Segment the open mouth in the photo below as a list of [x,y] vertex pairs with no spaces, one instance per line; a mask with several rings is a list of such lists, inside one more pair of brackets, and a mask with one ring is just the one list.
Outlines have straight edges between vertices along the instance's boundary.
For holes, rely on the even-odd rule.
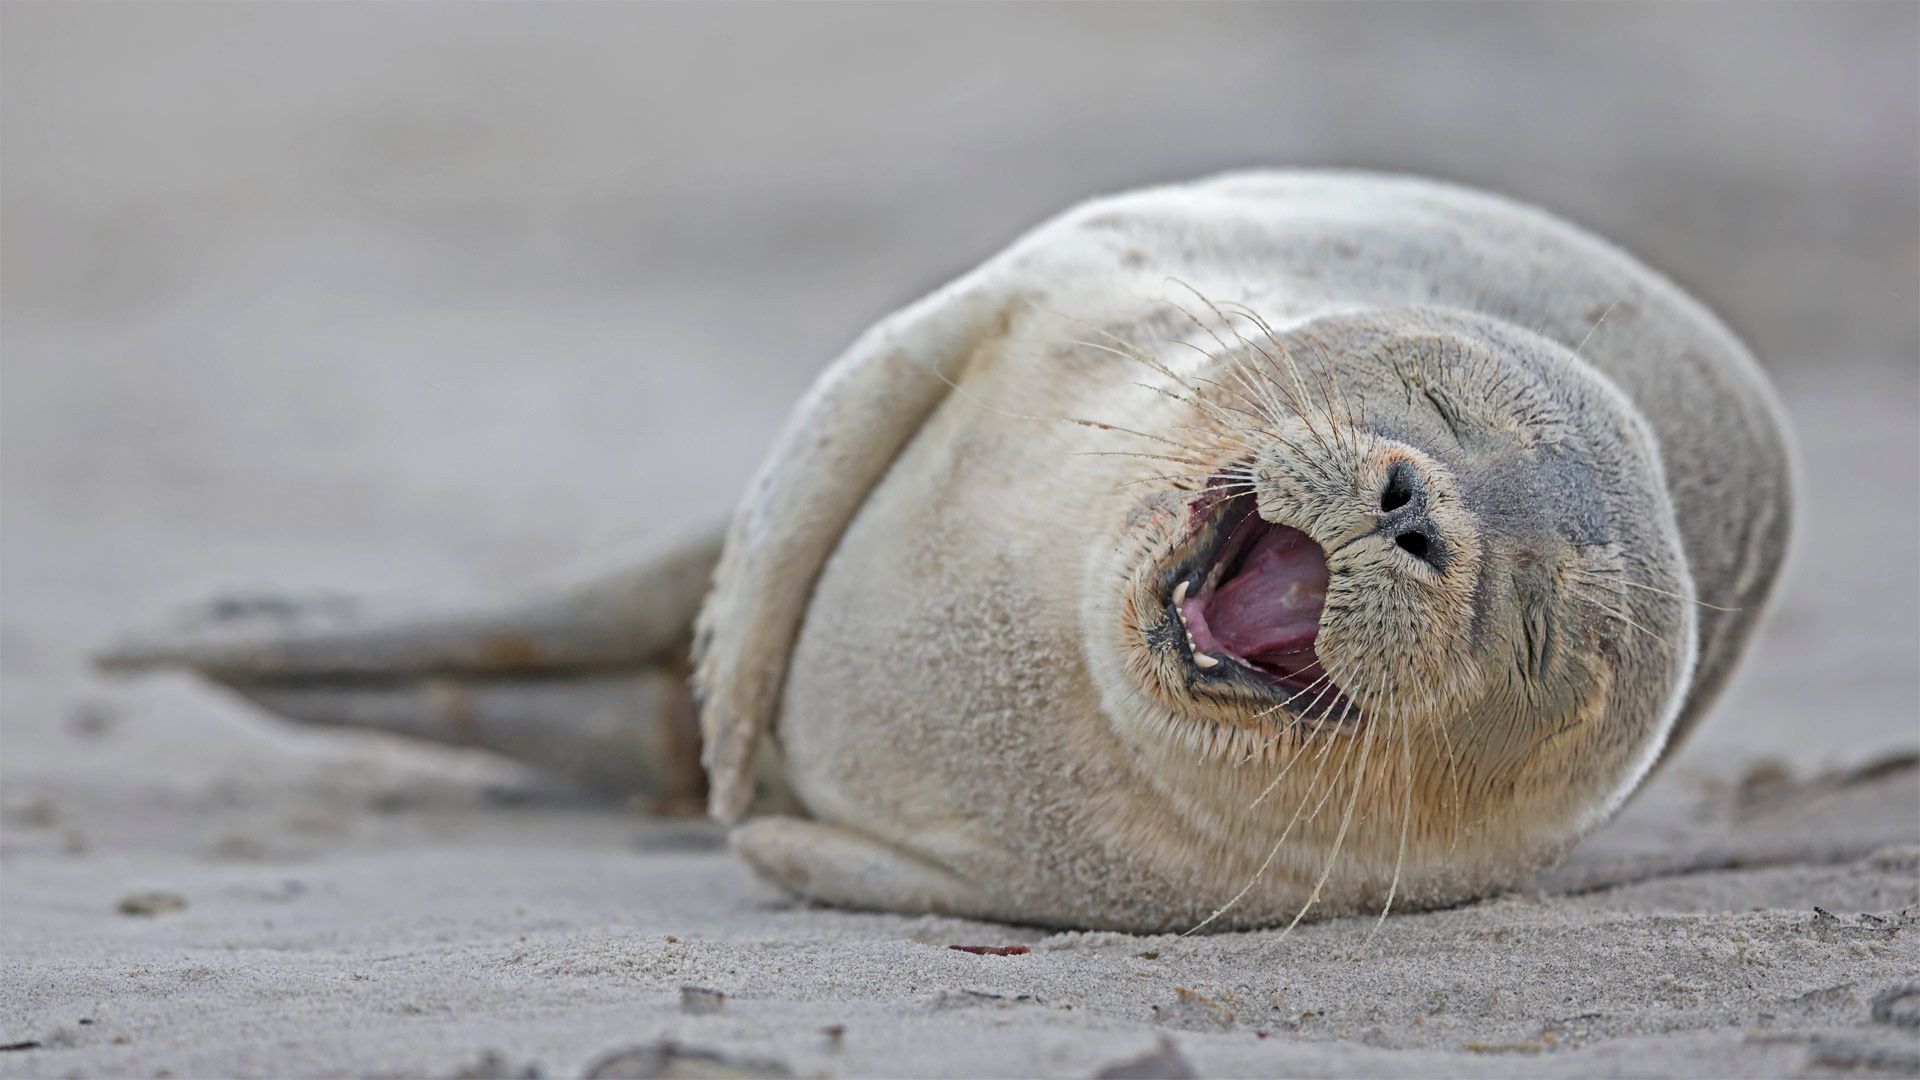
[[1306,532],[1260,518],[1251,494],[1230,495],[1211,486],[1191,506],[1189,541],[1168,582],[1165,604],[1169,614],[1183,626],[1195,689],[1252,690],[1301,716],[1346,718],[1352,706],[1320,664],[1315,647],[1329,580],[1324,551]]

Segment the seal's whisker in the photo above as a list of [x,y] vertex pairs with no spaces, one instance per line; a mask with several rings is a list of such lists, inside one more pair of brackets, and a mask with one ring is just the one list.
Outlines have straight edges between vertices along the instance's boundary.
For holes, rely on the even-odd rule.
[[1458,839],[1462,801],[1459,768],[1447,727],[1432,715],[1427,715],[1426,722],[1428,730],[1438,734],[1444,755],[1449,783],[1448,801],[1445,808],[1449,816],[1455,819],[1449,826],[1449,855]]
[[1209,449],[1230,449],[1238,452],[1239,461],[1233,462],[1232,466],[1250,474],[1252,469],[1252,459],[1256,456],[1257,448],[1235,433],[1226,433],[1226,437],[1222,438],[1223,433],[1213,429],[1181,424],[1168,430],[1185,433],[1208,440],[1206,444]]
[[1211,363],[1222,365],[1226,378],[1232,380],[1234,385],[1212,379],[1202,379],[1208,384],[1236,397],[1246,404],[1259,419],[1263,428],[1268,425],[1277,425],[1281,418],[1269,395],[1264,395],[1246,379],[1247,365],[1229,353],[1218,355],[1209,352],[1193,342],[1178,338],[1166,340],[1165,345],[1194,351]]
[[1055,311],[1035,301],[1029,301],[1038,309],[1060,319],[1083,327],[1120,345],[1120,350],[1083,340],[1071,339],[1073,343],[1101,350],[1141,364],[1182,386],[1197,397],[1201,394],[1200,389],[1184,380],[1180,375],[1153,358],[1137,345],[1094,323]]
[[[1248,406],[1244,414],[1254,418],[1256,428],[1269,437],[1279,438],[1276,428],[1283,427],[1285,419],[1269,395],[1246,379],[1245,365],[1230,357],[1224,359],[1227,382],[1208,381],[1225,392],[1238,398]],[[1170,346],[1190,349],[1212,359],[1212,355],[1190,342],[1182,340],[1169,341]]]
[[[1247,808],[1250,812],[1257,809],[1275,790],[1285,775],[1286,769],[1291,767],[1291,762],[1272,779]],[[1337,689],[1329,679],[1327,686],[1323,687],[1309,704],[1302,712],[1310,714],[1328,693],[1338,693]],[[1291,722],[1286,730],[1290,733],[1294,726]],[[1311,684],[1299,693],[1303,693],[1312,688]],[[1316,684],[1322,680],[1315,680]]]
[[[1339,765],[1327,779],[1326,785],[1312,809],[1306,816],[1306,823],[1310,824],[1317,819],[1319,814],[1337,790],[1341,776],[1355,777],[1347,768],[1352,758],[1354,745],[1358,742],[1358,738],[1345,739],[1344,753]],[[1294,821],[1289,821],[1289,833],[1318,786],[1327,762],[1322,759],[1295,812]],[[1287,935],[1317,900],[1318,892],[1317,888],[1309,897],[1293,920],[1282,932],[1277,940],[1284,940]]]
[[1621,611],[1596,598],[1577,591],[1569,591],[1567,595],[1574,599],[1584,602],[1652,639],[1673,652],[1677,657],[1681,651],[1671,642],[1662,636],[1643,626]]
[[[1180,339],[1172,339],[1169,344],[1184,347],[1199,353],[1211,362],[1222,362],[1231,357],[1232,350],[1209,325],[1185,307],[1171,300],[1163,300],[1162,302],[1182,313],[1199,329],[1213,339],[1222,352],[1216,355],[1191,342]],[[1310,417],[1304,408],[1297,406],[1293,409],[1319,444],[1331,454],[1332,450],[1321,438]],[[1212,308],[1212,303],[1191,286],[1176,279],[1170,278],[1198,296]],[[1330,413],[1328,417],[1330,428],[1334,422]],[[1230,320],[1222,316],[1223,322],[1228,322],[1231,330]],[[1216,306],[1215,313],[1220,314]]]
[[[1159,482],[1204,481],[1212,479],[1214,474],[1203,473],[1192,473],[1160,474],[1121,482],[1114,486],[1114,490],[1119,491],[1130,487]],[[1217,485],[1218,490],[1233,492],[1237,494],[1252,490],[1252,485],[1249,481],[1240,483]]]
[[[1091,428],[1096,430],[1117,432],[1138,437],[1162,444],[1184,449],[1189,448],[1171,439],[1095,419],[1064,416],[1050,417],[1025,415],[998,410],[1003,416],[1015,419],[1034,420],[1049,422],[1064,423]],[[972,399],[984,406],[986,404],[975,397]]]
[[1737,613],[1742,609],[1733,607],[1725,607],[1656,587],[1578,568],[1573,568],[1568,573],[1607,585],[1616,585],[1634,588],[1688,602],[1715,611],[1727,613]]
[[1069,453],[1069,457],[1128,457],[1154,461],[1167,462],[1202,469],[1211,469],[1211,463],[1191,458],[1141,451],[1107,450],[1103,451],[1076,451]]
[[[1219,425],[1219,429],[1206,429],[1204,433],[1214,440],[1229,439],[1250,454],[1254,451],[1244,438],[1278,438],[1277,434],[1266,429],[1267,418],[1257,412],[1242,408],[1229,402],[1221,403],[1206,399],[1195,399],[1160,386],[1137,381],[1134,386],[1162,396],[1181,404],[1198,409],[1209,416]],[[1177,430],[1202,431],[1190,426],[1183,426]]]
[[[1163,474],[1139,478],[1116,484],[1114,490],[1118,491],[1131,487],[1155,482],[1212,481],[1218,474],[1203,473]],[[1209,483],[1201,485],[1207,489],[1235,495],[1251,493],[1257,485],[1250,481],[1236,481],[1222,484]]]
[[[1071,343],[1101,351],[1142,364],[1185,390],[1184,394],[1165,387],[1142,383],[1136,385],[1207,413],[1229,428],[1252,434],[1261,434],[1258,423],[1262,418],[1256,413],[1218,404],[1208,399],[1203,390],[1164,365],[1138,352],[1125,352],[1099,343],[1070,338]],[[1252,428],[1225,413],[1228,407],[1257,422]],[[1218,387],[1212,380],[1201,378],[1199,382]],[[1106,333],[1095,326],[1097,332]]]
[[1091,419],[1062,416],[1043,416],[1013,412],[988,402],[961,385],[932,363],[924,365],[930,372],[956,394],[967,399],[979,407],[1006,418],[1047,423],[1062,423],[1093,428],[1099,430],[1116,431],[1164,444],[1177,446],[1181,445],[1162,436]]
[[[1341,410],[1345,415],[1345,434],[1351,461],[1359,461],[1363,455],[1360,445],[1361,430],[1352,400],[1346,392],[1344,382],[1339,376],[1336,365],[1330,363],[1321,365],[1319,369],[1324,373],[1326,381],[1330,384],[1332,397],[1337,398]],[[1333,407],[1330,400],[1329,408]]]
[[[1316,687],[1330,679],[1330,674],[1323,671],[1322,675],[1284,700],[1255,714],[1251,719],[1260,719],[1280,710]],[[1313,707],[1318,704],[1319,699],[1317,696],[1303,711],[1310,712]],[[1320,693],[1324,694],[1327,690],[1323,689]],[[1333,689],[1330,685],[1327,689]]]
[[[1174,474],[1196,478],[1210,478],[1231,481],[1238,484],[1250,485],[1257,482],[1257,475],[1244,465],[1231,464],[1216,466],[1196,462],[1197,470],[1190,473]],[[1142,482],[1142,480],[1126,481],[1124,486]],[[1113,454],[1118,452],[1108,451],[1103,453]]]
[[[1276,377],[1263,374],[1267,381],[1279,387],[1286,399],[1289,407],[1300,419],[1328,460],[1337,461],[1343,456],[1322,437],[1318,426],[1312,418],[1311,395],[1306,387],[1304,378],[1289,357],[1287,364],[1294,385],[1279,382]],[[1326,438],[1338,443],[1332,416],[1327,413],[1328,433]]]
[[1036,301],[1036,306],[1057,318],[1079,325],[1115,343],[1129,356],[1139,362],[1154,367],[1154,362],[1138,344],[1120,336],[1103,326],[1041,306]]
[[[1309,427],[1313,428],[1306,401],[1302,397],[1304,386],[1289,353],[1281,347],[1279,360],[1272,360],[1265,366],[1251,366],[1251,375],[1259,378],[1263,387],[1262,396],[1269,402],[1276,420],[1282,419],[1281,409],[1285,409]],[[1277,374],[1285,369],[1295,377],[1293,385],[1281,380]],[[1269,332],[1269,339],[1278,343]],[[1263,356],[1271,356],[1263,350]]]
[[[1231,349],[1212,327],[1187,308],[1170,299],[1161,300],[1187,317],[1195,326],[1214,340],[1219,347],[1222,354],[1230,353]],[[1162,281],[1174,284],[1186,289],[1202,301],[1211,305],[1193,286],[1175,276],[1169,275]]]
[[[1266,350],[1260,350],[1262,356],[1267,357],[1267,363],[1278,372],[1282,364],[1297,382],[1300,375],[1300,365],[1296,365],[1292,351],[1288,349],[1277,332],[1273,331],[1273,327],[1261,313],[1241,303],[1239,308],[1267,337],[1267,341],[1280,356],[1277,360]],[[1301,419],[1306,419],[1304,412],[1304,403],[1282,382],[1261,372],[1261,374],[1288,398],[1288,404]]]
[[[1222,308],[1230,308],[1262,329],[1278,348],[1279,344],[1262,318],[1244,303],[1235,301],[1223,301],[1216,303],[1191,285],[1182,281],[1182,285],[1192,292],[1219,318],[1224,326],[1246,347],[1258,352],[1270,366],[1277,366],[1278,362],[1265,348],[1242,333],[1232,317]],[[1234,374],[1245,383],[1247,370],[1261,371],[1260,365],[1246,364],[1234,367]],[[1329,410],[1328,418],[1330,427],[1337,430],[1336,419]],[[1295,412],[1306,420],[1304,413],[1296,407]],[[1348,408],[1349,418],[1353,415]]]
[[[1246,391],[1260,399],[1266,423],[1274,428],[1285,427],[1285,417],[1282,402],[1274,396],[1274,391],[1270,380],[1263,377],[1257,383],[1249,369],[1258,374],[1262,369],[1245,365],[1235,367],[1231,375]],[[1274,431],[1268,431],[1266,435],[1303,458],[1307,456],[1297,444]]]
[[1412,799],[1415,784],[1414,769],[1408,725],[1396,712],[1393,697],[1389,695],[1385,716],[1389,717],[1388,722],[1394,724],[1399,734],[1402,749],[1400,782],[1403,790],[1401,824],[1394,866],[1389,888],[1379,916],[1363,945],[1370,945],[1384,924],[1393,904],[1402,875],[1413,812]]
[[1206,399],[1202,390],[1188,382],[1170,369],[1156,362],[1097,343],[1078,339],[1069,339],[1071,343],[1098,350],[1126,359],[1136,360],[1165,377],[1172,380],[1189,393],[1184,395],[1165,388],[1142,383],[1134,384],[1166,396],[1183,404],[1199,408],[1214,415],[1223,422],[1237,426],[1238,422],[1225,415],[1220,406]]
[[[1306,387],[1304,378],[1289,349],[1281,341],[1266,319],[1251,309],[1243,307],[1246,313],[1261,329],[1280,356],[1293,383],[1291,387],[1263,371],[1263,376],[1286,396],[1291,408],[1314,437],[1315,441],[1331,456],[1335,453],[1321,438],[1309,414],[1308,406],[1312,398]],[[1330,410],[1327,415],[1330,429],[1335,425]]]
[[[1254,323],[1257,327],[1262,326],[1262,321],[1249,305],[1243,302],[1233,301],[1221,301],[1216,310],[1227,309]],[[1235,336],[1259,353],[1271,365],[1277,365],[1278,361],[1274,355],[1257,342],[1250,340],[1235,327]],[[1230,328],[1232,324],[1230,316],[1222,315]]]
[[[1359,456],[1358,437],[1359,427],[1352,404],[1334,366],[1322,365],[1321,371],[1331,387],[1327,402],[1331,410],[1333,396],[1337,395],[1346,414],[1349,446],[1356,460]],[[1273,337],[1269,328],[1265,328],[1265,320],[1260,318],[1247,304],[1224,300],[1221,306],[1233,306],[1240,314],[1266,329],[1269,337]],[[1232,321],[1215,306],[1214,311],[1232,328]],[[1240,336],[1236,328],[1235,335]],[[1332,422],[1331,412],[1328,417]]]
[[[1222,309],[1237,303],[1233,301],[1222,301],[1217,303],[1188,284],[1187,287],[1221,320],[1221,324],[1244,346],[1259,352],[1264,356],[1268,355],[1263,348],[1246,337],[1239,329],[1232,318]],[[1242,308],[1246,308],[1245,304],[1238,304]]]
[[[1329,781],[1328,793],[1324,795],[1307,819],[1307,823],[1311,824],[1317,817],[1331,793],[1333,787],[1337,785],[1340,774],[1336,773]],[[1350,698],[1337,721],[1335,731],[1341,731],[1353,707],[1353,699]],[[1349,757],[1351,753],[1351,739],[1349,739]],[[1342,769],[1346,764],[1343,760]]]
[[[1253,448],[1237,437],[1241,436],[1278,437],[1261,426],[1265,418],[1232,405],[1214,406],[1190,400],[1165,388],[1136,382],[1135,386],[1185,404],[1199,406],[1204,409],[1223,408],[1243,415],[1253,422],[1238,421],[1221,415],[1219,420],[1230,429],[1224,432],[1207,432],[1215,436],[1232,438],[1235,444],[1251,453]],[[1199,430],[1189,427],[1182,427],[1177,430]]]
[[1048,423],[1062,423],[1105,431],[1118,432],[1184,450],[1197,449],[1163,436],[1093,419],[1068,416],[1043,416],[1009,411],[984,400],[956,382],[930,364],[928,369],[954,392],[989,412],[1011,419]]
[[[1200,346],[1181,338],[1165,339],[1166,344],[1183,346],[1197,352],[1210,363],[1227,364],[1233,352],[1232,348],[1210,327],[1191,312],[1180,305],[1169,300],[1161,301],[1184,315],[1199,329],[1213,339],[1218,348],[1218,352],[1210,352]],[[1201,379],[1222,390],[1228,389],[1212,379]]]
[[[1257,739],[1252,749],[1236,763],[1236,767],[1245,766],[1258,757],[1263,757],[1302,728],[1304,721],[1290,717],[1287,722],[1266,739]],[[1264,718],[1305,693],[1311,692],[1327,678],[1323,675],[1279,704],[1263,710],[1249,719],[1255,720]],[[1273,784],[1269,784],[1247,809],[1252,810],[1271,792]],[[1319,691],[1323,696],[1327,691],[1326,687]]]
[[[1272,418],[1261,412],[1259,403],[1237,390],[1211,379],[1202,378],[1199,380],[1225,393],[1238,397],[1254,411],[1239,410],[1236,406],[1235,411],[1253,418],[1257,425],[1256,430],[1263,434],[1273,435],[1263,425],[1270,422]],[[1221,358],[1190,341],[1173,339],[1167,342],[1170,346],[1189,349],[1197,353],[1211,363],[1221,362]]]
[[[1347,758],[1351,757],[1352,738],[1342,740],[1330,737],[1322,741],[1324,745],[1315,765],[1313,774],[1309,779],[1294,812],[1276,845],[1283,844],[1306,811],[1306,806],[1319,786],[1322,776],[1326,777],[1327,785],[1310,813],[1306,813],[1305,821],[1309,824],[1315,820],[1337,786],[1339,778],[1345,771],[1347,763],[1345,757],[1330,777],[1326,772],[1326,766],[1331,758],[1329,748],[1337,742],[1344,742]],[[1282,777],[1297,759],[1296,755],[1281,772]],[[1257,874],[1246,886],[1250,889],[1258,879]],[[1347,714],[1343,712],[1339,722],[1344,723]],[[1275,781],[1269,785],[1270,790],[1281,777],[1276,777]],[[1349,710],[1352,705],[1351,699],[1348,703]],[[1264,864],[1261,873],[1265,870]]]
[[[1182,935],[1188,936],[1200,931],[1234,908],[1258,883],[1281,851],[1305,808],[1306,797],[1303,798],[1281,834],[1275,841],[1262,862],[1235,895]],[[1307,793],[1309,797],[1321,774],[1336,740],[1328,739],[1321,746],[1314,778],[1310,781]],[[1281,774],[1293,767],[1304,755],[1296,755],[1287,762]]]
[[1332,408],[1332,398],[1337,397],[1341,409],[1346,415],[1346,433],[1351,459],[1357,461],[1361,455],[1359,444],[1359,428],[1355,417],[1351,400],[1346,393],[1344,383],[1339,376],[1336,364],[1326,363],[1318,367],[1329,387],[1328,408]]
[[[1290,718],[1267,738],[1252,736],[1253,742],[1252,749],[1235,763],[1236,767],[1246,766],[1257,757],[1263,757],[1302,728],[1306,722],[1299,718]],[[1319,688],[1319,695],[1324,696],[1333,686],[1321,687],[1330,677],[1324,674],[1277,704],[1261,710],[1247,719],[1254,721],[1260,720],[1280,710],[1298,698]],[[1247,809],[1254,809],[1273,790],[1271,783]],[[1317,696],[1306,708],[1310,709],[1321,699]]]
[[[1274,397],[1270,386],[1258,385],[1253,381],[1253,374],[1265,370],[1259,365],[1251,362],[1249,357],[1249,362],[1235,365],[1233,375],[1248,392],[1259,397],[1264,405],[1273,411],[1274,416],[1278,418],[1281,402]],[[1236,336],[1259,354],[1269,367],[1277,367],[1279,361],[1263,346],[1247,338],[1236,330]]]
[[[1300,759],[1301,755],[1297,754],[1287,760],[1263,789],[1261,793],[1247,806],[1249,812],[1258,808],[1263,801],[1275,790],[1291,769],[1294,764]],[[1288,731],[1293,731],[1291,724]]]
[[[1169,277],[1168,280],[1183,287],[1208,307],[1227,329],[1244,343],[1251,345],[1244,336],[1240,334],[1232,319],[1227,316],[1215,302],[1191,284],[1176,277]],[[1184,308],[1174,305],[1211,336],[1220,344],[1223,351],[1227,350],[1225,343],[1210,327]],[[1331,437],[1338,441],[1338,428],[1337,419],[1331,411],[1331,396],[1324,398],[1328,405],[1327,418]],[[1301,412],[1301,419],[1311,425],[1303,410],[1296,410]],[[1275,345],[1280,345],[1268,329],[1268,335]],[[1254,321],[1259,325],[1263,325],[1264,321],[1256,317]],[[1297,367],[1295,371],[1297,377]]]
[[1570,369],[1579,358],[1581,353],[1600,327],[1620,305],[1623,301],[1615,300],[1606,308],[1571,352],[1562,366],[1562,371]]
[[[1354,809],[1364,786],[1363,780],[1373,743],[1376,729],[1375,725],[1366,725],[1359,741],[1363,742],[1360,759],[1355,768],[1347,775],[1352,789],[1331,849],[1320,874],[1306,900],[1277,940],[1283,941],[1302,920],[1317,902],[1326,883],[1330,878],[1352,821]],[[1315,817],[1326,800],[1324,795],[1321,804],[1315,807]],[[1330,794],[1335,784],[1329,783]]]

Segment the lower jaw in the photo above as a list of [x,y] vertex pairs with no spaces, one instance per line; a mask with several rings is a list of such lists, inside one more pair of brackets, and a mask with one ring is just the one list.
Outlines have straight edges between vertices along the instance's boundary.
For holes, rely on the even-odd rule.
[[1318,667],[1283,680],[1263,670],[1247,667],[1237,660],[1225,660],[1213,669],[1199,669],[1184,655],[1179,661],[1187,668],[1186,690],[1189,695],[1212,703],[1250,710],[1249,719],[1279,726],[1291,720],[1313,721],[1319,724],[1342,725],[1364,719],[1357,707]]
[[1270,713],[1286,712],[1305,719],[1339,718],[1354,711],[1352,703],[1324,669],[1313,649],[1268,660],[1243,658],[1215,642],[1203,622],[1196,628],[1180,616],[1177,605],[1170,602],[1165,615],[1185,632],[1184,653],[1178,658],[1186,670],[1189,688],[1197,694],[1224,697],[1253,704]]

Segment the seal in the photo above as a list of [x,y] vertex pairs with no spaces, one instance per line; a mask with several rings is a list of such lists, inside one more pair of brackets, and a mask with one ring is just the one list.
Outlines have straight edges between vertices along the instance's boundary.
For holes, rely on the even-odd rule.
[[[1062,927],[1162,931],[1292,924],[1301,918],[1450,904],[1507,888],[1548,865],[1615,812],[1725,686],[1771,595],[1792,526],[1791,455],[1779,406],[1747,350],[1702,306],[1620,250],[1535,208],[1443,183],[1360,173],[1259,171],[1084,203],[860,337],[797,407],[731,524],[692,642],[710,811],[735,825],[733,848],[764,877],[799,897],[850,907],[957,914]],[[185,662],[234,685],[236,655],[275,658],[247,678],[272,680],[297,650],[254,632],[221,670],[204,644],[120,652],[120,660]],[[755,799],[772,777],[785,792],[786,813]]]
[[734,846],[761,873],[799,895],[838,904],[1134,931],[1268,925],[1300,917],[1451,903],[1507,887],[1548,864],[1608,817],[1722,688],[1775,582],[1791,520],[1789,455],[1779,408],[1747,351],[1701,306],[1619,250],[1539,211],[1454,186],[1359,174],[1255,173],[1129,194],[1080,206],[866,335],[818,383],[785,430],[733,526],[700,625],[698,682],[715,812],[731,819],[747,809],[754,748],[775,725],[784,774],[808,816],[748,820]]

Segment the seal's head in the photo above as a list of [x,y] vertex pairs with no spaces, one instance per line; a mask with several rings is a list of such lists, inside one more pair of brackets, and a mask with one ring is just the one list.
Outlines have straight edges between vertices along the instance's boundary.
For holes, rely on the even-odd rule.
[[1387,888],[1435,902],[1538,867],[1606,817],[1649,767],[1682,700],[1693,651],[1692,594],[1651,431],[1614,386],[1560,344],[1480,316],[1419,309],[1326,318],[1276,333],[1254,319],[1232,320],[1203,364],[1164,370],[1185,413],[1162,426],[1182,475],[1126,488],[1129,544],[1096,555],[1087,643],[1109,716],[1135,743],[1170,742],[1183,760],[1169,770],[1257,855],[1276,844],[1275,877],[1308,881],[1339,856],[1322,902],[1334,909],[1378,902]]

